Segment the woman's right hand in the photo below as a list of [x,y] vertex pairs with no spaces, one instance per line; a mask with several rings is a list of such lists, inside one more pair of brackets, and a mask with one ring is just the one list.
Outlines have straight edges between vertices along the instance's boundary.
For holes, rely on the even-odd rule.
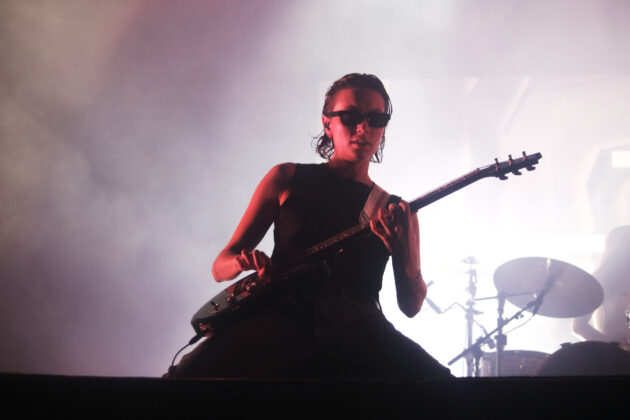
[[235,262],[240,271],[256,270],[259,278],[269,277],[271,272],[272,261],[264,252],[257,250],[250,251],[243,248],[240,255],[236,256]]
[[258,275],[270,277],[271,259],[259,250],[249,251],[258,245],[275,219],[281,204],[290,192],[290,181],[295,171],[296,163],[285,163],[277,165],[269,171],[257,187],[247,208],[232,237],[226,246],[215,259],[212,265],[212,273],[215,280],[219,282],[231,280],[237,277],[243,270],[256,270]]

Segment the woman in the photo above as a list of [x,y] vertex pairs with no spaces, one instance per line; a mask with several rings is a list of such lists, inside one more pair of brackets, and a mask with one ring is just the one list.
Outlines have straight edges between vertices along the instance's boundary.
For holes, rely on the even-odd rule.
[[[290,283],[290,287],[262,302],[236,326],[204,342],[177,366],[174,376],[277,377],[381,377],[448,378],[450,373],[413,342],[400,334],[383,316],[378,301],[383,272],[390,254],[394,271],[398,305],[409,318],[418,314],[427,291],[420,270],[418,222],[406,203],[391,196],[385,208],[379,208],[369,225],[375,236],[347,244],[341,252],[327,257],[325,270],[308,273]],[[212,270],[216,282],[233,279],[244,271],[255,270],[259,277],[269,278],[274,269],[291,266],[303,250],[357,224],[367,199],[375,185],[368,173],[370,162],[381,160],[385,131],[392,109],[388,94],[380,80],[373,75],[349,74],[336,81],[327,92],[322,114],[323,132],[316,149],[328,162],[318,165],[286,163],[275,166],[260,182],[243,217],[230,241],[214,262]],[[271,258],[255,248],[273,222],[275,245]]]

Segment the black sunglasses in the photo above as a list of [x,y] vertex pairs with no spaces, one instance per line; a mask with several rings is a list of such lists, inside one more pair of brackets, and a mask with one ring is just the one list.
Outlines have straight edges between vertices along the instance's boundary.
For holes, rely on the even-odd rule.
[[391,116],[390,114],[374,111],[369,112],[365,114],[360,113],[358,110],[344,110],[340,111],[337,111],[324,114],[328,117],[338,116],[343,124],[347,126],[355,126],[360,123],[365,119],[367,119],[368,125],[375,128],[382,128],[386,126]]

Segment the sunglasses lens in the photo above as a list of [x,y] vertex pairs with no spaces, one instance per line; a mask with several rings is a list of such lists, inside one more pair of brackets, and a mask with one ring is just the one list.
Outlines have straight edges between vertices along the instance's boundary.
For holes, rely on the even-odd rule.
[[385,127],[387,125],[390,118],[390,115],[386,113],[374,112],[366,114],[361,114],[360,112],[352,110],[347,111],[340,111],[329,114],[329,115],[334,116],[338,116],[343,124],[347,126],[354,126],[361,123],[367,117],[368,125],[372,127],[379,128]]
[[356,125],[362,122],[364,117],[362,114],[357,111],[352,111],[342,114],[339,115],[339,116],[342,123],[347,126],[351,126]]
[[385,113],[371,113],[373,114],[368,114],[368,124],[373,127],[380,128],[384,127],[387,125],[390,118],[390,115]]

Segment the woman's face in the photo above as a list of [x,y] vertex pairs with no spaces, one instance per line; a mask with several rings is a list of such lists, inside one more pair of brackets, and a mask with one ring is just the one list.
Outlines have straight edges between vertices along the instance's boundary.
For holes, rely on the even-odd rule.
[[[371,158],[377,151],[386,128],[373,127],[368,124],[367,117],[355,125],[344,125],[339,116],[322,116],[324,130],[328,137],[332,139],[334,146],[334,152],[331,159],[340,159],[345,161],[354,162],[365,160],[369,162]],[[364,88],[347,88],[336,92],[330,112],[353,110],[363,114],[374,112],[385,113],[385,101],[381,94],[372,89]]]

